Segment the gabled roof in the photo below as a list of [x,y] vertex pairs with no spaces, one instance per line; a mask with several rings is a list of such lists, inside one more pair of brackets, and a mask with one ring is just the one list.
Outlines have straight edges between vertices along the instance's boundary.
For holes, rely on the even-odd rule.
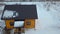
[[[3,12],[2,19],[37,19],[37,14],[36,5],[6,5]],[[3,17],[4,15],[4,13],[7,9],[9,12],[9,10],[14,12],[15,10],[18,14],[18,16],[16,17],[9,17],[11,18],[7,17],[9,18]],[[10,12],[9,14],[11,14]],[[7,14],[6,13],[6,15],[7,15]]]

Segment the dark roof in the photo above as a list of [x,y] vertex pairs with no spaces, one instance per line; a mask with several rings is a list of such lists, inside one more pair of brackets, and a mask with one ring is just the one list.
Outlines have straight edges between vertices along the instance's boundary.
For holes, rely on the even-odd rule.
[[[6,5],[3,12],[2,19],[37,19],[37,14],[36,5]],[[4,12],[6,10],[10,10],[15,11],[19,13],[19,16],[14,18],[3,18]]]

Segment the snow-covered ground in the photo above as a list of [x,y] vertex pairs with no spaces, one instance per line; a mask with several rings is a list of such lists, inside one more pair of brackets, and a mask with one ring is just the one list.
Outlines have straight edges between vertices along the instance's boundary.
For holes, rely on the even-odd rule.
[[[56,1],[56,4],[54,3],[47,2],[49,3],[45,2],[29,2],[25,3],[27,2],[23,2],[19,3],[18,1],[18,4],[36,4],[38,16],[38,19],[36,21],[36,27],[35,28],[36,30],[33,29],[25,30],[25,34],[60,34],[60,8],[59,10],[60,6],[60,4],[59,6],[60,2],[57,3]],[[5,2],[4,2],[4,3],[8,4]],[[10,4],[11,4],[11,3],[10,2]],[[13,2],[13,4],[14,4],[14,3]]]
[[[59,13],[60,10],[57,8],[60,8],[60,6],[59,6],[52,4],[51,4],[49,9],[51,10],[47,10],[48,8],[48,3],[45,7],[44,5],[47,3],[41,2],[40,3],[36,3],[37,7],[38,19],[36,22],[36,30],[29,29],[31,30],[27,31],[26,30],[26,34],[60,34],[60,20],[59,22],[60,16],[60,11]],[[57,4],[59,4],[58,2]],[[55,7],[54,8],[54,6],[55,6]],[[56,10],[57,9],[59,10]]]

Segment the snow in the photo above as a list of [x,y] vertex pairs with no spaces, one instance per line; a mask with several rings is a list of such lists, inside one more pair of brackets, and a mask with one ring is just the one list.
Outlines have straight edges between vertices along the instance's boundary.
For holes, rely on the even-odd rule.
[[15,21],[14,26],[15,27],[20,27],[24,26],[24,21]]

